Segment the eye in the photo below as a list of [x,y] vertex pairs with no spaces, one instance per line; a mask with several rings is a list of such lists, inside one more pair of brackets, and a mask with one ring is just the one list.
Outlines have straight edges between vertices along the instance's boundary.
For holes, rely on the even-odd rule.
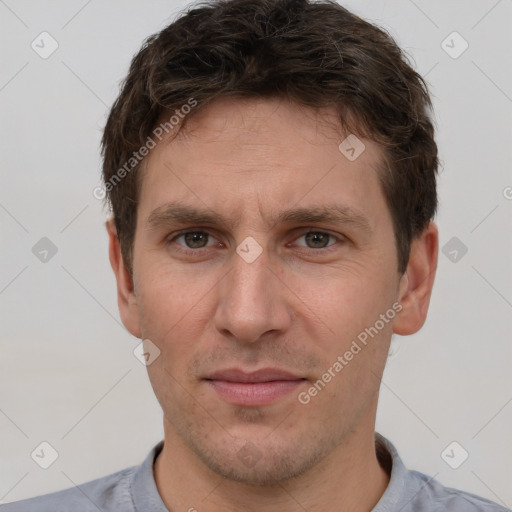
[[[204,231],[186,231],[178,234],[169,241],[178,243],[176,244],[186,249],[202,249],[210,246],[215,245],[216,240],[208,233]],[[179,240],[184,241],[180,244]]]
[[[171,238],[169,238],[169,243],[177,246],[179,251],[189,255],[199,255],[209,248],[216,247],[222,247],[222,243],[206,231],[200,230],[184,231],[176,234]],[[304,233],[294,240],[293,245],[302,247],[313,252],[319,251],[321,249],[327,250],[336,248],[337,242],[341,243],[345,241],[344,237],[340,235],[334,235],[328,232],[311,230]]]
[[305,239],[305,244],[297,244],[297,245],[311,249],[323,249],[334,245],[338,241],[342,241],[341,237],[337,237],[329,233],[321,231],[310,231],[305,233],[295,240]]

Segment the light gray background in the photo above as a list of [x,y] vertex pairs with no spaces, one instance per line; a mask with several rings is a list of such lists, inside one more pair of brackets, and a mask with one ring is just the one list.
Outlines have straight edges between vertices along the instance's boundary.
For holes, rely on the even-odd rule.
[[[107,238],[103,226],[106,214],[91,192],[100,182],[99,142],[106,115],[117,94],[118,85],[144,38],[164,27],[186,3],[165,1],[70,1],[0,0],[1,227],[0,294],[2,341],[0,364],[0,501],[8,502],[72,486],[141,462],[151,447],[163,437],[162,415],[143,366],[132,354],[138,343],[120,324],[116,301],[115,282],[107,258]],[[418,70],[427,77],[434,95],[443,170],[439,180],[440,210],[437,218],[442,246],[455,236],[468,247],[468,252],[455,263],[441,253],[428,322],[418,335],[396,339],[382,385],[377,430],[394,442],[408,467],[433,475],[446,485],[459,487],[512,507],[512,439],[512,378],[510,373],[512,318],[512,203],[511,174],[512,49],[511,0],[448,1],[444,0],[344,1],[345,6],[388,29],[412,57]],[[29,456],[42,441],[48,441],[60,454],[54,465],[43,471]],[[446,464],[440,454],[454,440],[469,452],[469,459],[455,471]],[[60,46],[48,59],[42,59],[30,46],[42,31],[48,31]],[[455,30],[469,43],[469,48],[455,60],[440,45]],[[44,264],[31,251],[40,238],[47,237],[59,248],[57,254]],[[456,50],[464,43],[456,36],[446,42]]]

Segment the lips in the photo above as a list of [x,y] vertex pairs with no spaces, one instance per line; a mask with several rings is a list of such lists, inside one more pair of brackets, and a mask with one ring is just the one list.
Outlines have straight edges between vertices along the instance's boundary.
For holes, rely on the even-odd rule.
[[206,379],[211,380],[220,380],[230,382],[252,383],[256,383],[276,381],[283,381],[300,380],[303,378],[286,371],[274,368],[266,368],[258,370],[254,372],[245,372],[238,369],[234,368],[218,371],[213,373]]
[[251,372],[245,372],[239,369],[232,368],[214,372],[205,379],[207,383],[221,399],[233,405],[246,406],[259,406],[268,405],[295,390],[304,383],[306,379],[284,370],[273,368],[266,368]]

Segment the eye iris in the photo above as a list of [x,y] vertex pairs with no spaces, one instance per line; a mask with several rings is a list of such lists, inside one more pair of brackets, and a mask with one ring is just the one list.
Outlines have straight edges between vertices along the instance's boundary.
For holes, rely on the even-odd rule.
[[206,233],[196,232],[185,233],[184,238],[187,245],[192,248],[201,248],[205,246],[207,242],[208,235]]
[[322,248],[327,246],[328,244],[329,239],[329,235],[327,234],[315,232],[310,232],[305,235],[308,245],[311,241],[313,247],[316,248]]

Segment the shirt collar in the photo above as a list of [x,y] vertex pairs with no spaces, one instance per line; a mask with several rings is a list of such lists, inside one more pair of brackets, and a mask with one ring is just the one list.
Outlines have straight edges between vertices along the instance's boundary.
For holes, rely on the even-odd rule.
[[390,512],[397,510],[397,506],[400,502],[404,493],[404,489],[408,473],[407,469],[403,463],[396,449],[392,443],[376,431],[375,436],[375,443],[377,455],[380,464],[390,475],[390,480],[388,486],[378,503],[372,510],[372,512]]
[[130,487],[133,503],[137,512],[146,512],[150,510],[153,512],[169,512],[162,500],[157,488],[154,476],[153,467],[156,459],[163,447],[164,441],[160,441],[149,453],[144,461],[136,470],[133,476]]

